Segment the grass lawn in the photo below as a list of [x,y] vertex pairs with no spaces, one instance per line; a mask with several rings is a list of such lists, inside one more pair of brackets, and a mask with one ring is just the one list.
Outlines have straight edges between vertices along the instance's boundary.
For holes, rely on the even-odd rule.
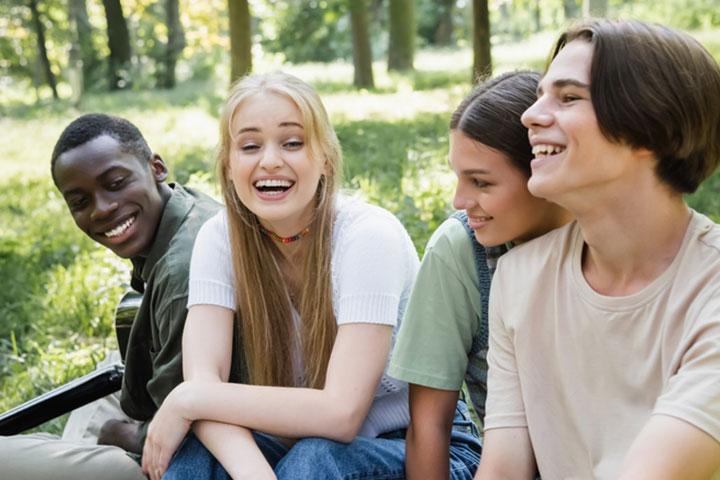
[[[89,241],[77,230],[49,178],[49,161],[53,145],[63,128],[77,115],[94,110],[124,116],[140,127],[152,148],[166,160],[175,179],[213,192],[213,156],[218,137],[217,118],[227,85],[224,80],[188,81],[171,91],[135,91],[88,95],[77,108],[66,100],[31,102],[12,88],[0,93],[0,312],[0,412],[92,369],[114,343],[111,320],[115,304],[128,279],[129,265]],[[418,52],[415,73],[407,75],[388,74],[382,61],[374,65],[377,89],[357,91],[350,87],[353,67],[348,63],[288,65],[281,68],[312,83],[319,91],[329,111],[345,152],[344,186],[393,211],[406,226],[420,253],[429,236],[449,212],[455,178],[447,167],[447,129],[450,113],[470,88],[470,50],[435,50]],[[515,68],[541,68],[554,35],[542,34],[522,44],[497,46],[493,50],[497,73]],[[695,207],[720,221],[720,174],[716,173],[689,201]],[[697,35],[716,55],[720,57],[720,31]],[[267,59],[255,66],[258,72],[280,68]],[[62,419],[42,428],[57,433],[62,427]]]

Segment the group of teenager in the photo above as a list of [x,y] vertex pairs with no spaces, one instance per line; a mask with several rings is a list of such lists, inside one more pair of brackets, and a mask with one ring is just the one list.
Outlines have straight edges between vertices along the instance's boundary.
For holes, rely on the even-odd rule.
[[[695,191],[720,163],[720,68],[710,54],[687,34],[651,23],[601,20],[573,26],[558,39],[545,73],[513,71],[481,83],[462,101],[451,117],[449,163],[457,178],[453,214],[432,234],[421,264],[404,226],[390,212],[340,192],[341,148],[318,94],[303,81],[283,73],[247,76],[232,87],[221,114],[218,175],[224,206],[189,188],[166,183],[167,167],[129,121],[101,114],[84,115],[65,128],[52,154],[52,175],[76,223],[90,237],[133,263],[133,286],[145,293],[128,345],[120,405],[132,419],[103,421],[97,446],[36,435],[0,438],[0,458],[6,478],[181,479],[439,479],[708,479],[720,471],[720,226],[686,205],[682,195]],[[480,426],[471,418],[466,401],[473,405]]]

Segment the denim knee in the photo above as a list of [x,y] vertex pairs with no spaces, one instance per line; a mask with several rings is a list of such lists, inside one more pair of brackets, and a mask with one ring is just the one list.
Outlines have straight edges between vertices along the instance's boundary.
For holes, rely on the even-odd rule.
[[197,480],[230,480],[230,477],[221,465],[204,445],[196,438],[194,434],[190,434],[183,442],[173,458],[168,469],[163,476],[163,480],[181,480],[191,478]]

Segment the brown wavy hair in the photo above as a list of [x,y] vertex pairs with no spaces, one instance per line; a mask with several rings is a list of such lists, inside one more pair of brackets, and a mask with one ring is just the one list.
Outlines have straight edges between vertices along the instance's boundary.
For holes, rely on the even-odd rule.
[[[227,210],[232,261],[236,288],[236,318],[239,341],[247,367],[249,382],[257,385],[323,387],[328,363],[337,331],[332,301],[331,264],[331,242],[336,200],[342,167],[341,148],[326,111],[319,97],[312,87],[294,76],[278,73],[246,76],[233,85],[224,104],[220,120],[221,141],[217,158],[218,174]],[[294,379],[292,356],[295,334],[289,290],[283,278],[276,257],[281,254],[273,240],[261,232],[259,220],[242,202],[238,196],[229,173],[230,152],[233,147],[233,119],[244,99],[264,93],[273,93],[290,99],[301,112],[309,157],[325,166],[317,188],[314,215],[310,227],[312,234],[302,268],[302,291],[295,304],[302,319],[299,336],[304,368],[301,385]]]

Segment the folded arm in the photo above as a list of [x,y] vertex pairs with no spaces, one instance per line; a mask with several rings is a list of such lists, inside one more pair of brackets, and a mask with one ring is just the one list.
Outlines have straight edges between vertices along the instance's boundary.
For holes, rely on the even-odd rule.
[[[294,438],[316,436],[348,442],[356,436],[368,412],[385,365],[391,342],[392,327],[387,325],[363,324],[348,324],[339,327],[328,368],[324,389],[257,386],[216,382],[218,377],[227,378],[229,366],[229,352],[220,362],[211,361],[209,357],[221,357],[216,350],[209,356],[205,343],[202,347],[198,337],[188,340],[185,360],[188,367],[187,382],[180,386],[176,395],[178,411],[188,420],[209,420],[237,425],[275,435]],[[188,334],[197,330],[210,328],[209,318],[196,319],[191,314],[187,323]],[[202,364],[194,362],[196,355],[204,358]]]

